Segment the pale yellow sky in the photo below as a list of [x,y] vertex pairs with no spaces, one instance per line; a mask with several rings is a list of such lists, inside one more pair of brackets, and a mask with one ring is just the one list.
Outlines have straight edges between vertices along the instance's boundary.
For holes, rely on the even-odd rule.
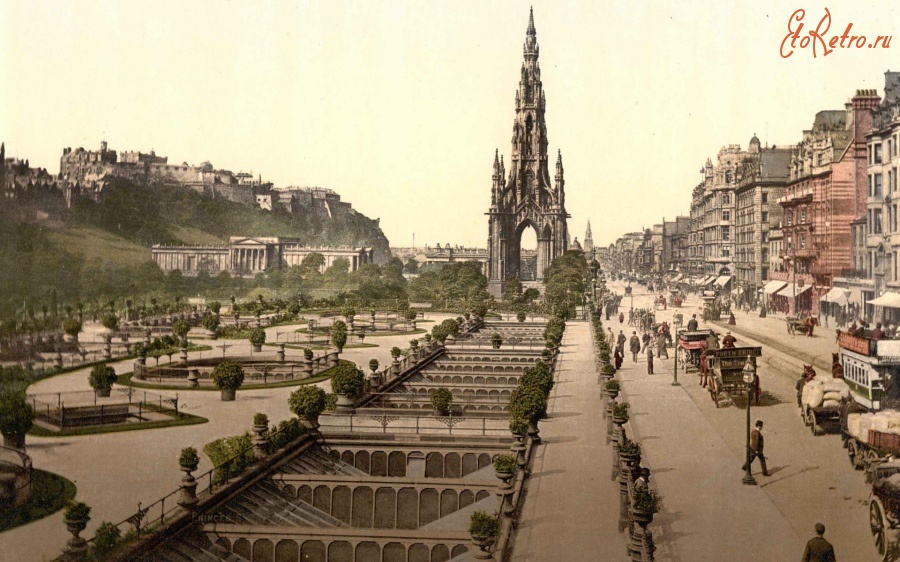
[[[317,185],[334,189],[366,215],[382,218],[382,227],[393,245],[443,243],[485,246],[494,148],[509,158],[511,130],[529,3],[512,1],[274,2],[155,1],[151,2],[0,0],[0,134],[9,155],[24,157],[56,174],[63,146],[96,148],[103,137],[117,150],[155,150],[175,163],[210,161],[218,167],[259,173],[279,185]],[[815,60],[808,48],[785,60],[778,53],[792,11],[806,8],[805,25],[814,26],[829,7],[833,33],[853,22],[853,31],[870,36],[900,34],[900,18],[893,2],[788,3],[782,0],[727,1],[534,2],[551,154],[563,149],[571,234],[582,238],[586,220],[591,219],[595,243],[609,243],[622,233],[686,212],[700,166],[724,144],[746,144],[754,133],[771,144],[795,144],[820,109],[839,109],[857,88],[882,88],[885,70],[900,70],[900,38],[887,49],[838,50]]]

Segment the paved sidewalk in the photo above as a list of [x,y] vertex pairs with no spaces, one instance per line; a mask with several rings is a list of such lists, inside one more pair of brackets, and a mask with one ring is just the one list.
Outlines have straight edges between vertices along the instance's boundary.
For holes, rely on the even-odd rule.
[[558,366],[557,382],[550,396],[547,419],[540,424],[543,444],[537,447],[532,474],[528,482],[523,512],[514,540],[513,560],[525,561],[576,560],[626,560],[627,535],[618,531],[618,485],[610,479],[612,448],[605,444],[606,423],[602,416],[602,403],[591,351],[589,326],[587,322],[570,321],[567,325]]
[[655,362],[655,376],[646,375],[646,361],[642,356],[637,363],[626,361],[618,377],[623,387],[623,397],[631,404],[631,437],[641,442],[643,456],[651,470],[651,483],[662,495],[663,509],[651,524],[657,549],[657,559],[670,561],[727,560],[731,562],[794,559],[802,553],[805,541],[798,536],[791,524],[772,502],[761,487],[742,485],[740,466],[744,460],[722,438],[682,386],[671,386],[672,374],[660,360]]

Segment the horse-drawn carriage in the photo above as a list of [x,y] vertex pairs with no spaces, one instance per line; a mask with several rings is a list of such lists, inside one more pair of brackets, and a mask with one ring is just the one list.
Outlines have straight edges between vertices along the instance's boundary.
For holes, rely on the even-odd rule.
[[658,310],[666,310],[668,302],[664,295],[660,295],[654,300],[655,308]]
[[688,372],[700,369],[700,357],[702,353],[708,346],[708,340],[712,338],[717,341],[717,334],[711,330],[698,330],[696,331],[681,331],[677,333],[677,340],[676,359],[680,364],[684,372]]
[[874,478],[870,500],[869,508],[870,528],[875,540],[876,547],[881,560],[886,561],[894,560],[900,552],[900,461],[890,461],[873,466],[872,470]]
[[795,336],[798,333],[805,335],[817,325],[818,325],[818,319],[814,317],[804,317],[798,314],[794,316],[790,316],[786,318],[786,325],[788,333]]
[[752,390],[757,405],[760,399],[761,389],[758,376],[754,376],[753,382],[745,382],[743,370],[748,358],[755,369],[756,357],[760,357],[762,353],[762,347],[743,347],[737,348],[710,349],[707,353],[707,358],[709,365],[710,377],[709,392],[718,409],[720,405],[719,399],[723,394],[738,393],[745,393]]
[[682,306],[683,302],[682,294],[677,291],[671,291],[670,293],[669,302],[672,307],[679,308]]

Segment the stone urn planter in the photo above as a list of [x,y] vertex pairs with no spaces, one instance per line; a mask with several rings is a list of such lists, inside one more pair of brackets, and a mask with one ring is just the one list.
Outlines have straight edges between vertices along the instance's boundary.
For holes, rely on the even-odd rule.
[[88,545],[85,539],[80,537],[80,533],[84,531],[90,518],[70,519],[64,516],[64,522],[68,531],[73,535],[67,542],[64,557],[65,560],[85,560],[88,552]]
[[337,397],[337,401],[335,409],[335,413],[342,414],[351,414],[355,413],[355,407],[353,402],[348,395],[338,394]]
[[495,540],[493,537],[484,537],[472,536],[472,542],[478,548],[473,558],[477,560],[487,560],[491,559],[490,547],[494,544]]
[[633,521],[636,523],[645,525],[651,523],[653,520],[653,514],[642,510],[637,510],[632,507],[629,511]]
[[220,393],[221,401],[235,401],[236,397],[236,389],[221,389]]

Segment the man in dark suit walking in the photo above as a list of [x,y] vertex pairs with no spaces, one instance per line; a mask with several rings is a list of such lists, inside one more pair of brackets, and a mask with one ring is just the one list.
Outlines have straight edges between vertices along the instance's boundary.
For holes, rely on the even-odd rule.
[[825,530],[824,524],[818,523],[815,526],[817,536],[808,541],[801,561],[804,562],[836,562],[833,546],[823,537]]
[[[764,453],[764,437],[761,432],[763,428],[763,422],[760,420],[756,420],[756,426],[751,433],[751,438],[749,462],[752,468],[752,463],[758,456],[761,466],[763,476],[769,476],[767,469],[766,460]],[[747,469],[747,463],[740,469],[746,471]]]

